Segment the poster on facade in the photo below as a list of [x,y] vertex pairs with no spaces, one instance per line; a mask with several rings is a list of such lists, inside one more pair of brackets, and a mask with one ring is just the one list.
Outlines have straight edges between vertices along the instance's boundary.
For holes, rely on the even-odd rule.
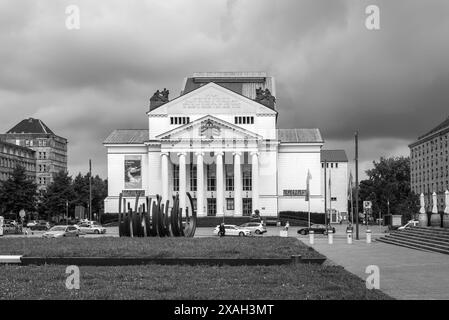
[[141,165],[142,161],[141,156],[125,156],[124,168],[125,176],[125,189],[138,189],[142,188],[142,184]]

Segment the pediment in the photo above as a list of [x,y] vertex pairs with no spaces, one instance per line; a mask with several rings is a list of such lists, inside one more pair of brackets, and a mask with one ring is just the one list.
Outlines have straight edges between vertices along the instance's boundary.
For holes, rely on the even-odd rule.
[[248,130],[243,129],[221,119],[209,115],[169,131],[157,136],[156,139],[169,140],[206,140],[210,141],[215,140],[258,140],[263,138],[261,136]]
[[166,103],[147,113],[152,115],[163,114],[248,114],[255,114],[259,113],[270,114],[276,114],[276,111],[250,99],[233,91],[211,82],[199,88]]

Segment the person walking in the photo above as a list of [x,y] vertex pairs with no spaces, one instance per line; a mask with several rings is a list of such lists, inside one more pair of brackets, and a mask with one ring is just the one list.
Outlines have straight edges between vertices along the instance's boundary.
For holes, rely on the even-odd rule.
[[221,223],[219,227],[219,233],[220,237],[225,236],[225,230],[224,223]]
[[285,225],[285,230],[288,231],[290,225],[288,220]]

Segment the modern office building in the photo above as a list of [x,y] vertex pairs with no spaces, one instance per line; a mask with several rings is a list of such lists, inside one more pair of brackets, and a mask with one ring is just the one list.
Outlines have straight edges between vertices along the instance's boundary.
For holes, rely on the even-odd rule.
[[[184,79],[179,97],[169,100],[169,90],[158,91],[152,96],[147,110],[148,128],[137,130],[125,129],[115,130],[103,141],[107,151],[108,175],[108,196],[105,200],[105,212],[117,212],[119,194],[132,201],[136,194],[154,197],[160,194],[164,200],[172,200],[172,196],[179,194],[181,207],[187,207],[186,191],[191,193],[199,216],[248,216],[258,208],[262,216],[276,216],[280,210],[307,211],[309,203],[312,212],[324,212],[324,201],[321,174],[321,149],[324,143],[319,129],[313,128],[282,129],[277,126],[276,90],[274,78],[263,72],[209,72],[195,74]],[[305,199],[310,189],[310,203]]]
[[25,168],[28,178],[35,180],[36,176],[36,162],[35,151],[28,148],[9,143],[0,140],[0,182],[8,179],[18,164]]
[[35,151],[36,163],[36,182],[38,185],[38,190],[45,190],[48,185],[53,181],[54,174],[62,170],[67,171],[67,140],[57,135],[39,119],[30,118],[24,119],[4,134],[0,134],[0,140],[8,142],[15,145],[25,147]]
[[436,192],[438,200],[438,209],[443,212],[445,205],[444,192],[449,189],[449,149],[448,145],[449,135],[449,116],[446,120],[422,136],[418,137],[418,140],[409,145],[410,151],[411,185],[411,190],[417,194],[424,193],[427,208],[430,212],[432,204],[431,195]]
[[[332,223],[337,223],[342,219],[347,221],[348,215],[348,189],[349,185],[348,168],[348,159],[345,150],[321,150],[321,165],[322,171],[321,175],[322,181],[322,195],[326,194],[327,200],[327,209],[330,214],[329,216]],[[325,175],[326,177],[326,184],[324,181]],[[325,173],[325,167],[326,169],[326,175]]]

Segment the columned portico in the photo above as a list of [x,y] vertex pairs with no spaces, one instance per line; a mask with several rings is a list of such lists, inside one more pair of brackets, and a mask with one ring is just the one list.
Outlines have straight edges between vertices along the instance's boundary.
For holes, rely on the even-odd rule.
[[217,208],[217,215],[224,215],[224,192],[223,163],[223,157],[224,153],[220,151],[216,153],[216,166],[217,188],[217,204],[216,202]]
[[233,153],[234,157],[234,209],[235,215],[239,216],[243,215],[242,206],[242,186],[241,165],[241,157],[242,153],[240,152],[235,152]]
[[259,209],[259,180],[258,182],[259,174],[259,153],[257,152],[253,152],[251,153],[252,159],[252,207],[253,211],[257,209]]
[[162,199],[168,199],[169,195],[169,191],[168,164],[168,158],[169,154],[168,152],[165,152],[161,153],[161,168],[162,194],[161,193]]
[[204,168],[203,161],[204,153],[202,152],[198,152],[196,153],[197,161],[197,212],[198,216],[202,216],[206,215],[204,208],[205,208],[204,201],[204,194],[205,196],[204,189]]
[[186,193],[187,189],[186,186],[187,182],[186,167],[186,153],[184,152],[180,152],[182,153],[178,153],[179,161],[179,207],[182,208],[183,212],[182,212],[184,215],[186,208]]

